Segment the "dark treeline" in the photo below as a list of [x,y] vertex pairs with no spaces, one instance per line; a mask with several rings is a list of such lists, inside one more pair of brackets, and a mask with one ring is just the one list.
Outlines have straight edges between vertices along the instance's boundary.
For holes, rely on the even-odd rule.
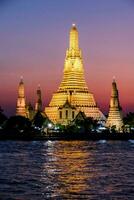
[[[38,140],[53,139],[51,140],[59,139],[57,140],[64,139],[68,140],[66,139],[72,140],[70,139],[99,140],[104,139],[109,140],[107,139],[114,140],[123,140],[134,139],[134,113],[128,113],[124,119],[124,127],[128,128],[123,130],[126,130],[118,134],[114,129],[109,130],[107,129],[100,132],[97,132],[98,125],[97,121],[96,121],[91,118],[87,118],[83,121],[84,120],[78,120],[71,124],[67,126],[65,126],[58,124],[53,128],[48,126],[49,121],[39,112],[35,115],[32,121],[31,121],[27,118],[20,116],[12,116],[8,118],[4,113],[2,109],[0,107],[0,139],[3,140],[7,139],[20,140]],[[128,130],[130,131],[125,131]]]

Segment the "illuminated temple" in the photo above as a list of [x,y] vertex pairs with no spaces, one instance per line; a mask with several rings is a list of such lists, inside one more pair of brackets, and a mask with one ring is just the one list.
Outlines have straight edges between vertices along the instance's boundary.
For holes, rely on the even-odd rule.
[[106,124],[106,126],[110,128],[115,127],[116,130],[121,131],[123,124],[122,114],[120,105],[119,100],[118,91],[117,86],[115,80],[113,80],[112,85],[112,89],[110,103],[110,107],[108,116]]
[[89,92],[88,88],[85,81],[83,63],[82,53],[80,47],[79,49],[79,44],[78,31],[75,25],[76,24],[73,24],[70,31],[69,43],[69,47],[66,52],[66,55],[64,65],[63,79],[57,91],[53,95],[48,107],[45,108],[45,112],[49,118],[51,120],[55,123],[67,124],[74,119],[79,112],[84,112],[87,117],[91,117],[97,120],[104,121],[105,119],[104,115],[102,113],[97,106],[93,94]]
[[16,115],[18,115],[26,117],[27,116],[26,113],[26,104],[25,97],[24,86],[23,77],[21,77],[21,78],[18,89],[18,93],[17,104],[16,111]]
[[[35,104],[35,110],[32,106],[30,102],[28,104],[26,103],[25,92],[23,77],[21,77],[21,79],[19,83],[18,90],[17,104],[16,109],[16,115],[22,116],[30,119],[31,120],[33,119],[36,114],[37,113],[42,111],[42,106],[41,91],[40,86],[39,84],[36,92],[37,98]],[[43,114],[44,116],[44,113]]]

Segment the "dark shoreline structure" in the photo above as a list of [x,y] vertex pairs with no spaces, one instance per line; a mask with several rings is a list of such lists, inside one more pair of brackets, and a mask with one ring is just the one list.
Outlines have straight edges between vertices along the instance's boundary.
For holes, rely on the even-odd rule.
[[117,133],[119,132],[111,132],[107,130],[100,133],[95,132],[97,131],[91,132],[83,132],[79,133],[69,132],[69,130],[67,130],[60,132],[57,133],[53,132],[45,134],[43,134],[39,131],[31,130],[22,132],[18,130],[14,129],[10,130],[0,130],[0,140],[14,140],[27,141],[31,141],[38,140],[36,141],[47,140],[88,140],[94,141],[99,140],[134,140],[134,132],[129,133],[127,132]]
[[81,115],[73,121],[73,122],[66,126],[64,126],[60,124],[52,124],[52,123],[49,119],[40,113],[42,112],[38,112],[32,121],[22,116],[13,116],[8,119],[4,114],[2,109],[1,108],[0,115],[0,140],[21,140],[25,141],[42,140],[94,140],[92,141],[99,140],[134,140],[134,113],[129,113],[124,119],[124,127],[122,127],[122,132],[118,132],[115,128],[114,126],[110,129],[103,126],[96,121],[91,118],[84,117],[83,113],[81,111]]

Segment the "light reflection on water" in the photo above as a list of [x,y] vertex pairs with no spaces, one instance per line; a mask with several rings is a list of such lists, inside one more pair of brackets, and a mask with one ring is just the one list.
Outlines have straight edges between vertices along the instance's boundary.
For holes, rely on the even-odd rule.
[[131,141],[125,142],[104,142],[74,141],[42,141],[26,142],[0,141],[0,200],[14,199],[28,200],[57,199],[88,199],[92,200],[105,199],[120,200],[134,199],[134,146]]

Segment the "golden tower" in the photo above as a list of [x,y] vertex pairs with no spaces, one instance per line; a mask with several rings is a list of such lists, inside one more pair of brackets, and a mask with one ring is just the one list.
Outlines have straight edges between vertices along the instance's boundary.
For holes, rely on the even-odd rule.
[[[64,107],[67,101],[69,102],[71,106],[75,107],[75,116],[77,115],[79,111],[81,111],[85,113],[87,117],[93,117],[94,119],[101,120],[105,120],[104,116],[97,106],[96,102],[95,102],[93,94],[88,91],[88,88],[85,81],[84,74],[83,62],[81,49],[79,48],[79,44],[78,31],[75,25],[76,24],[73,24],[70,31],[69,43],[69,47],[66,52],[66,55],[64,65],[64,70],[63,79],[57,92],[53,94],[51,101],[48,107],[45,108],[45,112],[50,119],[55,123],[61,123],[62,120],[60,120],[61,116],[61,109],[60,112],[60,116],[59,113],[59,108]],[[71,119],[66,110],[67,116],[66,114],[66,118],[68,117]]]
[[111,97],[110,102],[110,107],[108,116],[106,124],[107,127],[111,128],[115,126],[115,129],[119,131],[121,131],[123,124],[121,109],[119,101],[118,91],[117,86],[115,80],[113,80],[112,85]]
[[25,97],[24,86],[23,77],[21,77],[21,78],[18,89],[18,95],[17,104],[16,111],[16,115],[18,115],[26,117],[26,108]]
[[35,106],[35,111],[38,112],[39,111],[40,113],[42,109],[42,105],[41,92],[40,85],[38,85],[37,94],[37,100]]

